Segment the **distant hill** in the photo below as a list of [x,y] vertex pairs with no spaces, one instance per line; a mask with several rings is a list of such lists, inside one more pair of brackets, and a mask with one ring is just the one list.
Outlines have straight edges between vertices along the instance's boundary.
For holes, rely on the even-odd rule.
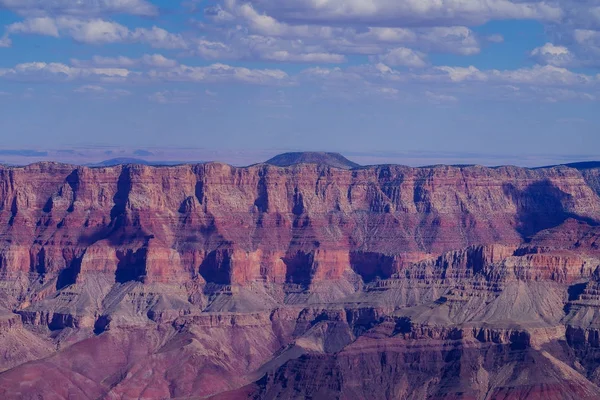
[[600,168],[600,161],[589,161],[585,162],[578,162],[566,164],[565,165],[569,167],[574,168],[581,170],[597,168]]
[[584,170],[600,168],[600,161],[585,161],[581,162],[576,162],[563,164],[559,164],[540,167],[532,168],[534,169],[538,169],[553,168],[559,166],[564,166],[577,169],[580,170]]
[[115,158],[96,163],[87,164],[87,166],[94,167],[104,167],[120,165],[131,164],[145,165],[154,166],[165,166],[185,164],[185,162],[177,161],[150,161],[142,159],[134,158]]
[[332,167],[344,169],[351,169],[360,167],[360,165],[349,160],[340,154],[339,153],[319,152],[291,152],[289,153],[284,153],[276,156],[266,161],[266,164],[282,167],[286,167],[299,164],[313,164],[326,165]]
[[97,167],[103,167],[119,165],[127,164],[131,164],[152,165],[149,161],[141,159],[135,158],[115,158],[106,160],[96,163],[87,164],[88,166]]

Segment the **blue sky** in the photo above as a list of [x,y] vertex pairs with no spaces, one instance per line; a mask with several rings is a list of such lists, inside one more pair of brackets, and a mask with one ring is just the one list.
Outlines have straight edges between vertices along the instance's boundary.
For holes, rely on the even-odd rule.
[[337,150],[369,162],[381,161],[414,164],[441,162],[513,163],[527,165],[600,158],[600,70],[600,5],[594,1],[438,0],[185,0],[0,0],[0,151],[0,162],[32,161],[34,157],[19,157],[5,150],[26,149],[49,151],[47,158],[66,158],[60,149],[76,149],[79,159],[132,154],[135,149],[150,149],[154,157],[193,160],[221,157],[232,163],[251,161],[285,150]]

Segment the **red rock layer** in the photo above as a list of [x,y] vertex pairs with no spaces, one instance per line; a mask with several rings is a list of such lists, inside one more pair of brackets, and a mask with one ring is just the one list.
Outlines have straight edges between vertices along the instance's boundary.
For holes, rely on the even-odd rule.
[[[44,163],[21,168],[0,168],[0,272],[6,275],[28,273],[49,276],[63,275],[62,286],[71,283],[89,272],[114,273],[116,281],[181,282],[200,276],[211,283],[244,284],[254,281],[285,282],[338,279],[350,265],[367,279],[389,276],[400,269],[404,261],[473,245],[492,244],[518,245],[525,237],[560,224],[569,218],[590,222],[600,215],[600,200],[579,171],[563,167],[535,170],[506,167],[494,169],[479,167],[440,167],[416,169],[396,166],[382,166],[349,171],[311,165],[282,168],[263,166],[240,168],[217,164],[169,167],[123,166],[95,169],[58,164]],[[310,267],[297,276],[298,264]]]
[[262,165],[244,168],[215,164],[169,167],[124,166],[94,169],[47,163],[21,168],[0,168],[0,372],[0,398],[94,398],[111,399],[204,397],[237,398],[443,399],[600,398],[600,277],[598,173],[563,167],[532,170],[518,168],[448,167],[418,168],[384,166],[345,170],[309,165],[281,168]]

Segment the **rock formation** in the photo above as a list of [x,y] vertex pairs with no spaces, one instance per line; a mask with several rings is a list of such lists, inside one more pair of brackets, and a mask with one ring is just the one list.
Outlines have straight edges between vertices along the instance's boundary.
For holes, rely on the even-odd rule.
[[347,159],[339,153],[321,152],[292,152],[278,155],[266,161],[266,164],[281,167],[288,167],[300,164],[315,164],[323,166],[327,166],[345,169],[351,169],[359,167],[360,165]]
[[559,166],[538,169],[435,166],[428,168],[315,164],[311,157],[296,157],[283,167],[267,164],[238,168],[218,163],[172,166],[121,165],[93,168],[50,163],[0,169],[0,399],[136,399],[141,398],[296,399],[593,399],[600,396],[600,168]]

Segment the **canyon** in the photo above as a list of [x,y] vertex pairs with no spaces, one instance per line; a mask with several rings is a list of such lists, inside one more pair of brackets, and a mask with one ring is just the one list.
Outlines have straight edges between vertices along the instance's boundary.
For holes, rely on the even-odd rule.
[[557,166],[533,169],[516,167],[438,166],[415,168],[396,165],[357,166],[336,156],[334,165],[315,156],[295,156],[243,168],[216,162],[174,166],[124,165],[88,167],[45,162],[22,167],[0,166],[0,398],[7,399],[461,399],[600,399],[600,165]]

